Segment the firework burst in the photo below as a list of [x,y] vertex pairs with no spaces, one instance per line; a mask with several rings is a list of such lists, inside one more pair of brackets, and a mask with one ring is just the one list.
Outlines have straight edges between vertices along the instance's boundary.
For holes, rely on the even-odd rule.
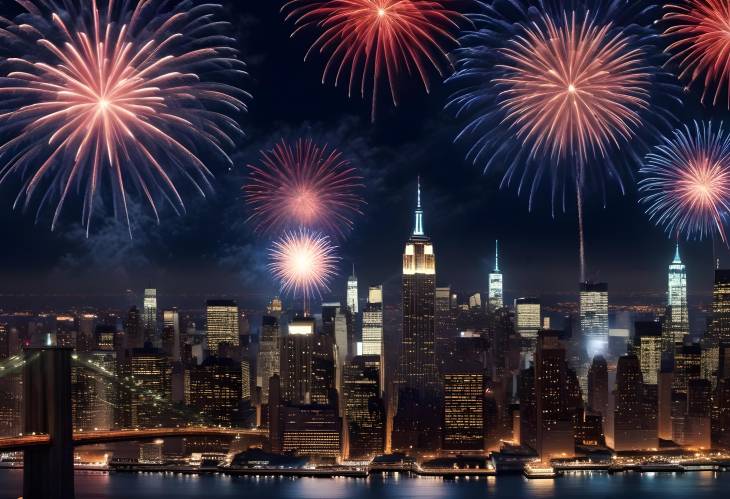
[[565,210],[565,192],[575,188],[579,223],[581,280],[586,277],[583,232],[583,190],[592,185],[604,190],[607,179],[617,181],[623,191],[622,172],[626,167],[623,161],[640,162],[635,146],[642,143],[642,136],[656,134],[655,122],[666,123],[672,116],[661,108],[650,108],[652,91],[658,90],[669,96],[677,96],[669,75],[660,71],[660,51],[654,48],[655,33],[637,24],[640,15],[632,16],[631,25],[621,25],[617,4],[596,2],[595,11],[579,7],[569,10],[562,2],[497,1],[490,5],[482,4],[483,11],[471,17],[477,29],[464,33],[456,52],[456,72],[449,80],[457,88],[446,107],[466,123],[456,141],[470,143],[467,158],[489,171],[496,166],[506,165],[501,186],[517,185],[518,193],[528,190],[530,210],[543,182],[549,183],[553,209],[559,200]]
[[304,300],[306,312],[308,300],[313,296],[329,290],[328,283],[336,275],[336,265],[339,259],[336,255],[336,248],[327,236],[320,233],[303,229],[296,231],[286,231],[280,239],[274,242],[270,252],[270,259],[269,268],[276,280],[280,282],[282,292],[301,296]]
[[222,22],[217,17],[220,6],[191,0],[171,3],[164,0],[128,1],[94,0],[90,2],[29,0],[18,3],[27,11],[13,20],[0,18],[0,36],[4,58],[0,62],[0,183],[19,175],[24,184],[15,202],[27,206],[35,196],[40,198],[39,214],[45,204],[55,204],[52,227],[56,224],[67,197],[74,191],[83,198],[82,219],[88,230],[95,201],[105,183],[111,187],[114,211],[123,215],[129,226],[128,197],[134,193],[147,201],[157,217],[159,200],[164,199],[178,212],[185,208],[176,180],[183,177],[203,196],[210,187],[211,172],[201,157],[231,162],[225,152],[242,132],[232,116],[245,109],[246,94],[231,83],[245,72],[231,39],[220,34]]
[[670,59],[678,63],[680,70],[680,77],[692,84],[697,82],[703,85],[702,102],[704,103],[708,93],[712,94],[712,104],[716,104],[724,88],[728,99],[727,105],[730,109],[730,54],[730,4],[725,0],[681,0],[676,4],[667,4],[664,19],[670,24],[663,33],[673,40],[668,49],[675,54]]
[[261,166],[249,165],[250,177],[244,188],[246,199],[252,210],[250,218],[258,231],[269,232],[300,226],[316,229],[340,235],[351,229],[353,217],[359,213],[363,201],[358,192],[363,186],[357,172],[338,150],[316,145],[312,140],[299,139],[293,145],[283,140],[275,145],[272,150],[261,152]]
[[714,130],[711,123],[695,123],[693,129],[688,126],[676,130],[648,155],[640,172],[642,178],[639,182],[639,189],[642,194],[641,203],[647,205],[647,213],[652,221],[664,228],[669,235],[677,238],[683,236],[688,239],[702,239],[717,233],[727,243],[723,219],[730,211],[730,135],[724,131],[722,125]]
[[375,119],[379,88],[387,84],[394,106],[399,102],[398,81],[404,74],[417,74],[426,90],[430,91],[431,79],[429,75],[434,69],[441,77],[450,70],[451,64],[447,55],[447,48],[455,46],[457,41],[453,33],[464,19],[461,14],[446,7],[447,1],[443,0],[289,0],[282,9],[287,12],[287,20],[294,19],[296,28],[292,36],[310,27],[320,32],[307,53],[305,60],[314,52],[329,53],[322,79],[323,83],[332,78],[336,87],[343,82],[347,85],[349,97],[358,91],[364,99],[369,86],[372,92],[371,119]]

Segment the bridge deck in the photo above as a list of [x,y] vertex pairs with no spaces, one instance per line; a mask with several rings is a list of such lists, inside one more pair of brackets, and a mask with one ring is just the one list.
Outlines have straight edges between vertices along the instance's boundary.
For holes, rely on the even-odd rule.
[[[144,440],[160,438],[185,437],[220,437],[224,436],[233,438],[246,436],[253,437],[266,437],[268,434],[267,430],[190,427],[183,428],[163,428],[132,430],[122,430],[75,432],[73,436],[74,445],[79,446],[103,443]],[[31,448],[50,444],[50,437],[46,435],[26,435],[14,437],[0,438],[0,452],[20,451]]]

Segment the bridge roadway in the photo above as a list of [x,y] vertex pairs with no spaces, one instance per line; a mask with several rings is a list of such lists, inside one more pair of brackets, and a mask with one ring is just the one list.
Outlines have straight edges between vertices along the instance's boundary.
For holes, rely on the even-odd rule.
[[[162,428],[131,430],[120,430],[73,432],[73,446],[79,446],[106,443],[144,440],[160,438],[183,437],[213,437],[228,436],[234,438],[238,436],[266,437],[269,433],[265,430],[198,427],[184,427],[180,428]],[[0,438],[0,452],[22,451],[29,448],[47,446],[52,442],[49,435],[24,435],[23,436]]]

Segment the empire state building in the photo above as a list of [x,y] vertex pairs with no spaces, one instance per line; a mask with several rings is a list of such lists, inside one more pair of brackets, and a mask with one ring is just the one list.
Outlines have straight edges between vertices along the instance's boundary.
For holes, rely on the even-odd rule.
[[415,220],[413,232],[406,244],[403,259],[402,286],[402,310],[403,314],[402,333],[402,349],[400,371],[400,381],[404,387],[415,389],[420,392],[427,390],[435,390],[438,385],[438,379],[435,356],[434,312],[435,304],[435,256],[430,238],[424,234],[419,180],[417,195],[417,206],[415,212]]

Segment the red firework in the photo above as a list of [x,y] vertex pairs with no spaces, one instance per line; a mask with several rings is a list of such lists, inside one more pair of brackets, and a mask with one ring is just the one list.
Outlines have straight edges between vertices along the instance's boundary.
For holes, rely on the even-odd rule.
[[285,232],[281,238],[273,243],[270,253],[270,259],[269,268],[280,283],[283,292],[297,295],[301,294],[305,303],[305,309],[308,299],[314,294],[320,294],[324,290],[328,290],[328,283],[336,273],[336,265],[339,260],[335,253],[336,247],[332,245],[328,237],[324,235],[304,229],[300,229],[295,232]]
[[299,226],[318,229],[341,235],[352,228],[352,217],[360,212],[363,201],[358,192],[363,186],[356,171],[338,150],[316,145],[312,140],[299,139],[292,145],[283,140],[275,145],[272,151],[261,151],[261,166],[248,165],[251,170],[249,181],[244,187],[247,202],[253,211],[249,218],[255,225],[257,231],[272,232]]
[[360,95],[365,98],[369,78],[372,86],[372,105],[371,116],[374,121],[379,87],[384,81],[388,84],[394,105],[398,104],[399,97],[397,87],[398,78],[404,73],[411,74],[417,73],[428,93],[430,89],[429,67],[433,67],[442,77],[451,65],[445,47],[459,44],[451,32],[459,28],[458,22],[464,19],[462,15],[445,7],[446,0],[289,0],[282,9],[288,11],[287,20],[294,19],[296,28],[292,36],[307,28],[313,27],[322,32],[308,50],[305,61],[312,52],[329,53],[329,58],[324,68],[323,83],[333,76],[335,87],[346,78],[350,97],[359,85]]
[[[700,81],[704,86],[702,97],[703,104],[708,92],[713,93],[713,105],[715,105],[723,88],[730,88],[730,4],[725,0],[686,0],[682,5],[670,4],[665,7],[668,11],[663,18],[672,24],[663,33],[675,39],[668,49],[675,52],[671,60],[676,61],[681,69],[680,78],[689,80],[690,84]],[[728,96],[728,106],[730,109],[730,90]]]
[[522,35],[512,40],[507,48],[503,50],[507,60],[501,68],[505,75],[495,80],[502,88],[500,105],[507,113],[505,121],[516,130],[518,136],[531,145],[531,153],[534,157],[543,152],[558,160],[574,153],[580,164],[586,163],[591,156],[605,156],[609,146],[632,138],[641,121],[641,112],[648,107],[650,77],[645,68],[643,53],[632,47],[626,35],[613,32],[610,24],[596,25],[587,16],[582,20],[567,14],[556,20],[549,16],[543,16],[541,24],[535,23],[524,26]]

